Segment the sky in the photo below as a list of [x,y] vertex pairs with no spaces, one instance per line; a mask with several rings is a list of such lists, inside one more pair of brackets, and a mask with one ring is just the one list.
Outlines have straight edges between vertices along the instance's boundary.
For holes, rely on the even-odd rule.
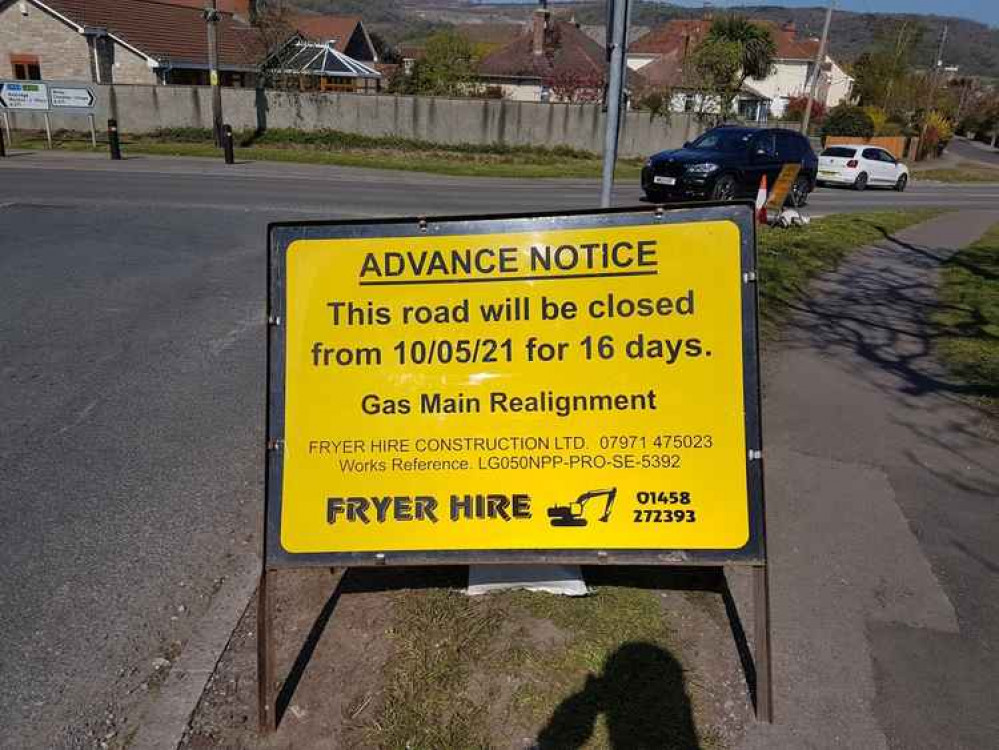
[[[973,19],[994,26],[999,26],[999,0],[921,0],[837,0],[836,7],[846,10],[861,12],[905,12],[954,16]],[[813,7],[826,5],[825,0],[756,0],[749,2],[742,0],[713,0],[711,4],[716,8],[736,7],[740,5],[777,5],[791,7]],[[677,5],[700,7],[704,6],[704,0],[672,0]]]

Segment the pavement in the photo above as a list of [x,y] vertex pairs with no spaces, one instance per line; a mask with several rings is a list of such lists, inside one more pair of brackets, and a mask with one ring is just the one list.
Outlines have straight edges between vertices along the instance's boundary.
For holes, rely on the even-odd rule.
[[764,423],[769,544],[771,557],[777,724],[752,728],[739,750],[834,748],[873,750],[986,750],[997,746],[999,717],[993,682],[999,670],[999,559],[996,554],[999,525],[994,503],[999,492],[999,433],[995,422],[963,398],[966,390],[931,357],[936,331],[929,317],[938,304],[935,293],[939,262],[999,221],[999,207],[989,211],[960,211],[909,229],[853,256],[835,272],[821,278],[765,361]]
[[[192,639],[258,563],[264,363],[265,227],[272,220],[519,211],[593,207],[598,183],[585,180],[486,180],[343,168],[140,157],[114,163],[98,156],[31,152],[0,161],[0,423],[0,473],[5,521],[0,530],[0,657],[5,698],[0,702],[1,748],[93,747],[103,741],[124,744]],[[958,245],[981,229],[989,217],[972,212],[936,221],[925,252],[894,245],[886,252],[901,264],[867,271],[880,286],[854,305],[860,319],[830,302],[821,324],[804,325],[774,377],[770,398],[787,406],[769,416],[775,508],[774,544],[781,561],[774,572],[777,595],[778,712],[816,718],[815,728],[783,723],[774,729],[785,747],[877,747],[872,738],[953,726],[963,717],[979,717],[984,669],[996,665],[986,646],[995,643],[995,564],[986,540],[995,538],[995,522],[983,512],[986,467],[971,417],[942,386],[913,395],[889,345],[868,344],[886,314],[902,315],[911,283],[928,295],[916,258]],[[907,193],[821,190],[813,198],[814,213],[928,205],[995,209],[999,186],[914,185]],[[843,710],[843,727],[857,716],[858,744],[821,744],[821,732]],[[939,660],[912,657],[925,648],[962,666],[950,676]],[[637,203],[637,187],[623,184],[613,195],[618,204]],[[932,366],[925,354],[905,361],[917,375]],[[924,707],[923,687],[944,686]],[[857,687],[859,696],[848,706],[842,688]],[[842,278],[840,293],[849,293],[857,279]],[[886,617],[869,616],[883,598]],[[922,248],[919,233],[905,242]]]

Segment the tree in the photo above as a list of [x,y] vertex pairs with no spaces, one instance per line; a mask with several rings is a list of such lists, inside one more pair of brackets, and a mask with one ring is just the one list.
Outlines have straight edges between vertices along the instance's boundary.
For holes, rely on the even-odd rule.
[[369,36],[376,53],[380,62],[388,64],[400,64],[402,61],[402,57],[397,48],[386,40],[382,35],[376,32],[371,32]]
[[865,138],[870,138],[874,135],[875,129],[874,122],[862,107],[846,104],[840,104],[830,110],[827,115],[823,124],[822,132],[823,136],[853,136]]
[[854,92],[860,105],[880,107],[890,114],[910,113],[914,106],[914,96],[919,87],[919,82],[912,72],[912,57],[914,48],[918,45],[925,31],[921,24],[905,19],[901,23],[880,26],[876,33],[876,41],[872,50],[862,53],[854,63],[852,73],[855,79]]
[[719,17],[713,22],[705,39],[694,52],[694,62],[698,75],[706,85],[708,92],[717,99],[722,118],[729,114],[736,96],[747,79],[762,80],[771,74],[777,52],[776,45],[768,28],[754,23],[741,16],[730,14]]
[[466,96],[473,93],[476,58],[471,43],[452,30],[446,30],[434,34],[428,41],[423,59],[416,62],[411,77],[412,93],[443,96]]
[[716,39],[706,39],[694,50],[692,71],[693,80],[688,83],[700,93],[700,115],[704,114],[712,108],[717,107],[719,118],[723,120],[730,110],[735,95],[731,93],[739,76],[740,66],[740,49],[737,43]]

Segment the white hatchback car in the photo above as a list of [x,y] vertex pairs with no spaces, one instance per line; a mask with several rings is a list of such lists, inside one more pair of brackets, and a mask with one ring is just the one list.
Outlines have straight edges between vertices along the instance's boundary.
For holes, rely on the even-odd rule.
[[863,190],[869,186],[888,186],[898,191],[905,190],[909,177],[909,171],[906,165],[900,162],[890,153],[884,149],[872,146],[860,146],[838,145],[825,148],[820,154],[816,181],[818,185],[829,184],[850,186],[857,190]]

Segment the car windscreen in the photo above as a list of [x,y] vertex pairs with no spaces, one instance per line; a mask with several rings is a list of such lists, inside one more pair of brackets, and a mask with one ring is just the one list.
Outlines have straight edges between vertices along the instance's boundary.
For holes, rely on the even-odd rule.
[[704,134],[690,144],[689,148],[700,150],[706,150],[728,152],[737,152],[745,149],[746,145],[756,131],[730,130],[713,130]]
[[822,156],[834,157],[851,158],[855,157],[857,149],[841,147],[830,147],[825,149],[821,153]]

